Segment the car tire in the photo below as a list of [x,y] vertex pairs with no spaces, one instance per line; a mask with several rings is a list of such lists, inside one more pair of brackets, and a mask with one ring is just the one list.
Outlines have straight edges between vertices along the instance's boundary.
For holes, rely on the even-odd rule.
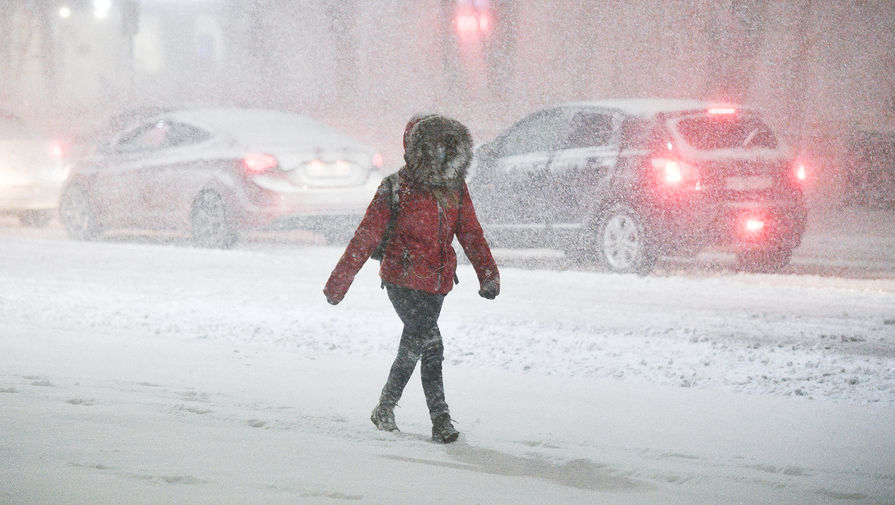
[[59,217],[69,237],[78,240],[96,240],[103,232],[85,189],[76,186],[67,189],[61,196],[59,210]]
[[19,214],[19,219],[22,225],[30,227],[34,227],[38,228],[46,226],[51,217],[50,211],[44,210],[27,210]]
[[781,246],[775,248],[763,250],[747,251],[737,253],[737,257],[740,271],[752,273],[774,273],[778,272],[788,265],[792,256],[792,249],[785,246]]
[[620,273],[635,273],[639,275],[648,275],[654,268],[657,258],[656,250],[651,243],[643,220],[637,212],[625,205],[618,205],[608,210],[603,216],[599,223],[596,241],[598,256],[603,266],[611,272]]
[[229,212],[223,198],[217,192],[210,190],[203,191],[194,199],[191,210],[191,231],[193,242],[198,247],[227,249],[237,242],[237,235],[232,225]]

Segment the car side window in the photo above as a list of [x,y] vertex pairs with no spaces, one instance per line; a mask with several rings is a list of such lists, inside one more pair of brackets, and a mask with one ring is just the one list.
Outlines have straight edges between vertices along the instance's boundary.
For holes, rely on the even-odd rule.
[[612,124],[612,116],[608,114],[588,111],[583,111],[575,114],[570,122],[567,135],[563,147],[567,149],[601,146],[608,144],[612,139],[613,133]]
[[142,125],[121,137],[116,144],[116,151],[123,152],[129,152],[148,151],[169,148],[201,142],[211,136],[208,132],[192,126],[163,120],[159,120]]
[[563,131],[563,117],[557,110],[545,110],[531,115],[514,125],[504,138],[500,149],[499,156],[512,156],[535,152],[550,151],[556,147]]
[[144,124],[121,136],[115,144],[115,150],[121,152],[132,152],[158,149],[163,144],[166,135],[171,126],[164,121],[156,121]]
[[207,131],[182,123],[170,123],[171,128],[167,133],[162,147],[173,147],[198,143],[207,139],[211,136]]

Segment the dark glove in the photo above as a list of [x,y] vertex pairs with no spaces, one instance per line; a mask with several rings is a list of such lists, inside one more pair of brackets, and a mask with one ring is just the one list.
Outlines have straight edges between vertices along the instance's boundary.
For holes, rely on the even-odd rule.
[[478,293],[482,297],[487,299],[492,300],[498,296],[500,289],[499,279],[489,279],[482,284],[480,289]]
[[334,275],[331,275],[323,289],[323,293],[325,296],[328,303],[332,305],[336,305],[341,302],[345,296],[349,286],[351,283],[351,278],[345,283],[344,278]]
[[324,289],[324,294],[328,303],[332,305],[336,305],[341,302],[343,296],[339,296],[338,294],[333,292],[328,289]]

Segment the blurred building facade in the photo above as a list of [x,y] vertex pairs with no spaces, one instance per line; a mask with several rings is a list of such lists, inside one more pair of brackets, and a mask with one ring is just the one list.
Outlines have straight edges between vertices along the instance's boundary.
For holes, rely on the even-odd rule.
[[[565,101],[615,97],[687,97],[737,100],[764,111],[775,126],[797,139],[833,138],[853,128],[895,130],[895,6],[891,0],[816,1],[807,0],[645,0],[587,2],[568,0],[105,0],[0,0],[0,104],[69,128],[130,106],[167,104],[226,104],[275,107],[308,113],[382,147],[389,163],[400,163],[399,138],[404,119],[422,108],[444,111],[467,121],[480,141],[537,107]],[[459,17],[471,12],[486,15],[482,26],[469,25]],[[105,5],[106,13],[98,17],[97,6]]]

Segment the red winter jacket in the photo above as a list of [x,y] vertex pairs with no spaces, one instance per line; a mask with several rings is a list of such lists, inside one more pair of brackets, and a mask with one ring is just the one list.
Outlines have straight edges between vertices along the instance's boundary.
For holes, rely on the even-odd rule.
[[[456,254],[451,244],[455,235],[474,268],[481,286],[490,281],[499,285],[499,273],[477,218],[465,182],[458,191],[462,202],[445,209],[438,201],[429,186],[401,177],[396,222],[381,262],[380,276],[384,282],[436,294],[447,294],[453,287],[456,268]],[[323,292],[334,304],[342,300],[357,273],[378,245],[385,232],[390,216],[390,194],[386,184],[381,184],[355,234],[331,275]]]

